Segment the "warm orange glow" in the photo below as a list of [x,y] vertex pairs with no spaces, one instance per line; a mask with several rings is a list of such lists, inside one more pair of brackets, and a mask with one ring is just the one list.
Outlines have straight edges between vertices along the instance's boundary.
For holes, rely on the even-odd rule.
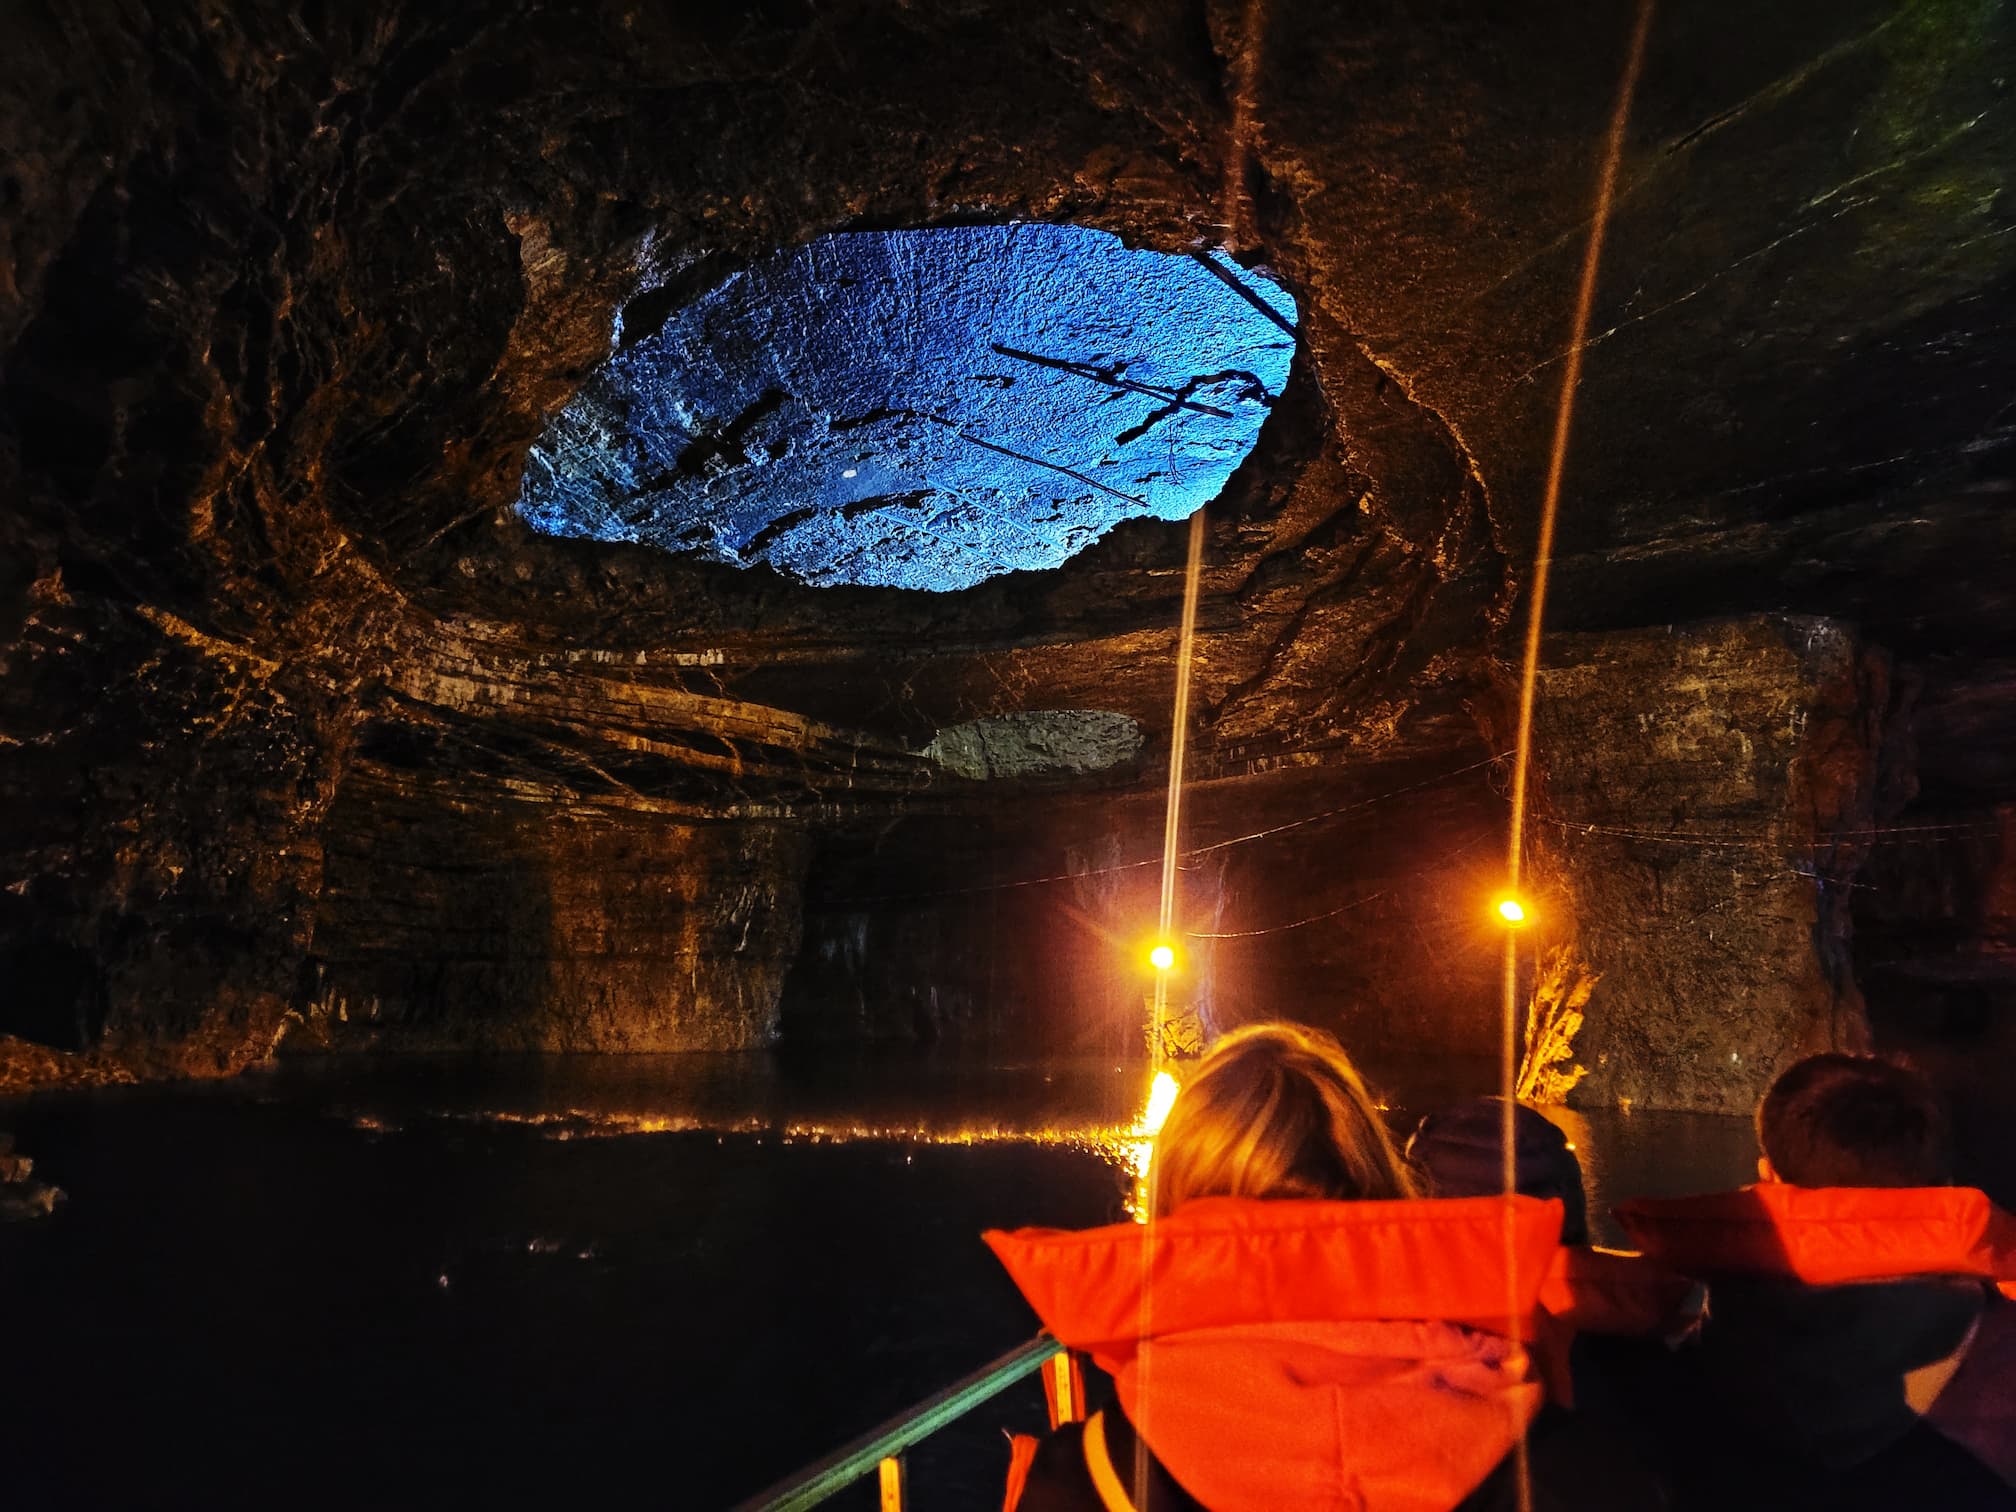
[[1179,1090],[1179,1083],[1166,1071],[1157,1071],[1154,1076],[1146,1105],[1136,1127],[1143,1136],[1152,1137],[1159,1134]]
[[1146,1222],[1149,1215],[1148,1185],[1155,1138],[1161,1130],[1180,1089],[1179,1081],[1167,1071],[1156,1071],[1143,1110],[1128,1132],[1130,1137],[1123,1146],[1125,1162],[1131,1167],[1134,1180],[1132,1198],[1128,1205],[1130,1215],[1138,1222]]
[[1497,914],[1503,923],[1509,926],[1523,925],[1527,920],[1526,909],[1519,899],[1508,896],[1499,900],[1495,906]]
[[1172,969],[1175,963],[1175,953],[1172,947],[1166,944],[1157,944],[1149,951],[1149,961],[1157,970],[1166,971]]

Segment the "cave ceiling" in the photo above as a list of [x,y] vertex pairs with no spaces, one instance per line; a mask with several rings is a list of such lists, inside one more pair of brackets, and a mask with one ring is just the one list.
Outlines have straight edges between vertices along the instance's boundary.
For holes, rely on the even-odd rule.
[[955,591],[1004,572],[1057,567],[1127,518],[1185,519],[1215,498],[1248,452],[1288,373],[1294,345],[1293,302],[1228,259],[1133,250],[1109,234],[1069,225],[1019,223],[835,234],[775,255],[670,310],[648,289],[627,304],[615,331],[618,349],[550,423],[530,452],[518,515],[541,534],[647,545],[747,567],[763,562],[796,582]]
[[[1157,496],[981,566],[842,528],[931,506],[932,474],[980,420],[906,422],[880,440],[918,447],[918,465],[755,510],[757,466],[840,463],[828,422],[866,394],[802,395],[753,363],[724,374],[721,413],[641,460],[688,491],[640,510],[636,470],[576,540],[554,536],[553,448],[616,396],[624,370],[671,354],[724,300],[760,324],[774,272],[860,235],[946,228],[994,269],[1014,241],[1099,236],[1291,295],[1301,343],[1268,382],[1226,381],[1208,407],[1265,420],[1211,478],[1197,666],[1201,772],[1470,753],[1529,573],[1550,434],[1603,143],[1631,27],[1629,8],[1196,3],[421,7],[11,6],[0,134],[9,144],[1,235],[0,628],[16,793],[74,794],[88,769],[107,826],[226,785],[256,814],[312,813],[355,761],[456,768],[525,795],[731,815],[936,801],[969,779],[926,753],[939,730],[1022,713],[1081,709],[1140,733],[1146,758],[1099,769],[1144,781],[1165,741],[1188,496]],[[2016,636],[2009,487],[2016,446],[2016,18],[1999,2],[1662,8],[1632,107],[1575,417],[1551,621],[1582,630],[1768,609],[1845,616],[1926,669],[1933,700],[1993,738]],[[1067,367],[991,353],[1047,404],[1028,424],[1073,451],[1115,344],[1064,323],[1046,293],[985,339]],[[1192,375],[1245,366],[1216,358],[1126,397],[1125,431]],[[147,753],[252,726],[259,737],[175,763]],[[24,823],[22,855],[73,840]],[[2005,791],[2016,777],[1991,761],[1965,780]],[[787,392],[724,444],[720,423]],[[869,368],[920,369],[900,348]]]

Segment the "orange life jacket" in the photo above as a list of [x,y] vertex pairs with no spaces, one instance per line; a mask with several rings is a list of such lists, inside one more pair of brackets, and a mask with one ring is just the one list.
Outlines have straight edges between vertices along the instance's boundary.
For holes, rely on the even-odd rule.
[[1628,1232],[1650,1256],[1683,1274],[1708,1278],[1739,1275],[1789,1279],[1818,1287],[1935,1275],[1976,1277],[2002,1283],[2016,1283],[2016,1218],[1995,1206],[1982,1191],[1966,1188],[1804,1188],[1771,1181],[1718,1195],[1626,1202],[1615,1211]]
[[1533,1360],[1525,1346],[1558,1245],[1560,1202],[1492,1197],[1383,1202],[1195,1200],[1151,1226],[1124,1224],[1086,1231],[1026,1230],[985,1235],[1050,1332],[1112,1373],[1126,1414],[1168,1472],[1199,1501],[1232,1512],[1292,1506],[1394,1512],[1446,1512],[1471,1492],[1508,1452],[1542,1403]]
[[1641,1253],[1568,1245],[1558,1250],[1542,1288],[1539,1303],[1553,1323],[1569,1332],[1629,1337],[1661,1337],[1684,1327],[1690,1319],[1689,1306],[1699,1291],[1693,1280]]

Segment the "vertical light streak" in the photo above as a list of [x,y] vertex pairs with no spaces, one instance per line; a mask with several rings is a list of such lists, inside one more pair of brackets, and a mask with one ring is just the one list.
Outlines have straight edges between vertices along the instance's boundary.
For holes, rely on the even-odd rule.
[[1652,0],[1642,0],[1612,119],[1597,191],[1596,208],[1582,270],[1571,339],[1566,355],[1541,513],[1524,650],[1511,803],[1507,882],[1510,895],[1518,897],[1523,863],[1523,843],[1535,686],[1559,501],[1602,251],[1614,199],[1616,178],[1652,12]]
[[1185,584],[1178,641],[1158,922],[1160,940],[1172,942],[1175,913],[1177,863],[1184,769],[1186,759],[1195,626],[1205,528],[1205,512],[1201,509],[1191,516]]
[[[1184,593],[1178,640],[1157,936],[1163,943],[1174,940],[1177,862],[1189,714],[1195,626],[1205,532],[1205,511],[1201,508],[1191,516]],[[1151,1303],[1148,1275],[1157,1214],[1151,1170],[1143,1198],[1142,1296],[1140,1346],[1137,1350],[1137,1398],[1144,1421],[1136,1423],[1137,1437],[1135,1472],[1136,1505],[1146,1505],[1147,1471],[1147,1440],[1146,1410],[1148,1365],[1146,1351]],[[1155,972],[1150,1028],[1150,1065],[1159,1083],[1162,1074],[1169,971]]]
[[[1652,0],[1641,0],[1614,106],[1596,194],[1596,206],[1583,263],[1569,347],[1566,354],[1542,506],[1522,664],[1507,857],[1507,895],[1520,896],[1535,690],[1558,508],[1588,330],[1631,106],[1638,82],[1653,9]],[[1517,930],[1506,930],[1502,978],[1501,1068],[1503,1185],[1506,1196],[1505,1239],[1508,1334],[1515,1344],[1522,1342],[1524,1320],[1519,1315],[1515,1217],[1510,1199],[1517,1189],[1516,1130],[1519,1029]],[[1516,1444],[1519,1512],[1531,1512],[1532,1496],[1528,1442],[1523,1432]]]
[[[1195,623],[1205,528],[1205,511],[1200,508],[1190,519],[1185,587],[1179,628],[1157,930],[1157,940],[1168,946],[1175,940],[1176,887],[1184,770],[1186,761]],[[1159,969],[1155,974],[1150,1025],[1150,1070],[1161,1070],[1169,972]]]

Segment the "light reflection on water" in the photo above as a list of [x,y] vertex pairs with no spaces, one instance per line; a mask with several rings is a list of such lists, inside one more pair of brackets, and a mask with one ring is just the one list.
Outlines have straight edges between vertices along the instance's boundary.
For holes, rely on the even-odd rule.
[[[421,1059],[369,1062],[319,1058],[288,1062],[265,1076],[263,1096],[316,1103],[361,1131],[387,1134],[421,1122],[520,1126],[555,1141],[600,1140],[648,1135],[714,1133],[718,1140],[816,1144],[869,1141],[957,1146],[1008,1144],[1065,1148],[1108,1163],[1132,1200],[1146,1166],[1149,1071],[1143,1064],[1084,1059],[1022,1065],[991,1065],[932,1055],[837,1056],[811,1061],[750,1054]],[[1611,1108],[1545,1110],[1568,1134],[1584,1167],[1593,1234],[1598,1243],[1624,1242],[1608,1210],[1624,1198],[1726,1188],[1754,1179],[1755,1143],[1748,1120],[1734,1116]],[[1422,1113],[1489,1090],[1496,1071],[1489,1061],[1368,1059],[1367,1070],[1396,1136],[1403,1139]]]
[[[471,1504],[547,1506],[579,1499],[583,1465],[622,1485],[682,1469],[677,1505],[728,1505],[1025,1339],[1033,1320],[978,1235],[984,1228],[1115,1222],[1133,1184],[1146,1066],[1098,1062],[983,1067],[940,1056],[791,1060],[736,1055],[293,1062],[235,1082],[40,1094],[0,1102],[0,1121],[72,1197],[51,1223],[0,1228],[0,1276],[37,1303],[12,1321],[9,1343],[43,1375],[11,1427],[38,1452],[9,1467],[10,1505],[207,1505],[220,1462],[251,1484],[287,1485],[290,1505],[393,1506],[415,1484],[455,1484]],[[1623,1195],[1735,1184],[1755,1158],[1743,1119],[1605,1110],[1575,1126],[1600,1239],[1608,1203]],[[998,1503],[1002,1432],[1040,1429],[1040,1394],[1012,1392],[919,1447],[912,1464],[922,1505]],[[1416,1113],[1489,1087],[1492,1066],[1366,1059],[1400,1132]],[[101,1422],[125,1423],[130,1453],[103,1455]],[[328,1479],[320,1502],[301,1500],[301,1465]],[[748,1433],[750,1402],[762,1403],[765,1433]]]

